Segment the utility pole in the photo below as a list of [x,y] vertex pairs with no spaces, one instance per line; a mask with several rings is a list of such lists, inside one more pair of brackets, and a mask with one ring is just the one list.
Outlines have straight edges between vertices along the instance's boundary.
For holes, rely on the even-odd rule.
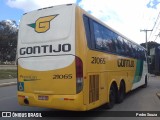
[[140,30],[140,32],[145,32],[146,34],[146,47],[147,57],[148,55],[148,45],[147,36],[147,32],[152,31],[154,30]]

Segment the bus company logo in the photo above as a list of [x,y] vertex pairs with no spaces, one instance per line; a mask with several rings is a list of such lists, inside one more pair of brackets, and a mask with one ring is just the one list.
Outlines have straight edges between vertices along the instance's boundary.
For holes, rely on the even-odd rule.
[[32,27],[33,28],[34,28],[37,33],[43,33],[49,30],[50,28],[50,22],[57,16],[59,15],[57,14],[58,15],[53,15],[42,17],[41,17],[38,19],[37,19],[35,23],[28,24],[28,26]]

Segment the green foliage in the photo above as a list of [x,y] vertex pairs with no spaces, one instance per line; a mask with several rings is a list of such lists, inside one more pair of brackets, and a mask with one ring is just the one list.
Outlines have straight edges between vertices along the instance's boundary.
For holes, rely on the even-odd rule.
[[[150,41],[148,43],[148,54],[149,56],[149,52],[151,48],[154,48],[160,46],[160,44],[156,42]],[[140,45],[144,47],[145,49],[146,47],[146,43],[141,43]]]
[[6,79],[17,78],[17,70],[0,70],[0,80]]
[[15,61],[16,54],[17,42],[18,30],[16,26],[15,27],[16,23],[17,22],[13,21],[11,22],[3,20],[4,21],[0,21],[0,64],[2,64],[7,61]]

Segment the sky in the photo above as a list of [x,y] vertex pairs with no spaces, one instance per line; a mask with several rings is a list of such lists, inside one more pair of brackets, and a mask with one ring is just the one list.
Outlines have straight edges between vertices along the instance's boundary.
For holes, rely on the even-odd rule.
[[27,12],[41,8],[46,7],[62,4],[77,3],[80,7],[84,9],[88,12],[108,25],[112,28],[121,33],[125,36],[133,41],[134,41],[139,44],[145,42],[145,32],[140,32],[140,30],[154,30],[148,32],[148,41],[154,41],[160,43],[160,37],[155,35],[158,35],[160,31],[160,13],[159,15],[160,9],[160,0],[0,0],[0,21],[3,20],[8,20],[6,19],[15,20],[19,25],[19,22],[23,14]]

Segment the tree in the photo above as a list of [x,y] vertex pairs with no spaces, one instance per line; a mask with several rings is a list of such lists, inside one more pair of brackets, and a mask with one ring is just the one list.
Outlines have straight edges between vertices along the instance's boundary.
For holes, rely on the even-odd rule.
[[[156,42],[150,41],[148,43],[148,54],[149,56],[149,52],[151,48],[154,48],[160,46],[160,44]],[[146,47],[146,43],[141,43],[140,45],[144,47],[145,49]]]
[[17,41],[18,31],[18,27],[15,21],[11,20],[2,20],[4,21],[0,21],[0,62],[2,63],[6,61],[14,61],[16,56]]

